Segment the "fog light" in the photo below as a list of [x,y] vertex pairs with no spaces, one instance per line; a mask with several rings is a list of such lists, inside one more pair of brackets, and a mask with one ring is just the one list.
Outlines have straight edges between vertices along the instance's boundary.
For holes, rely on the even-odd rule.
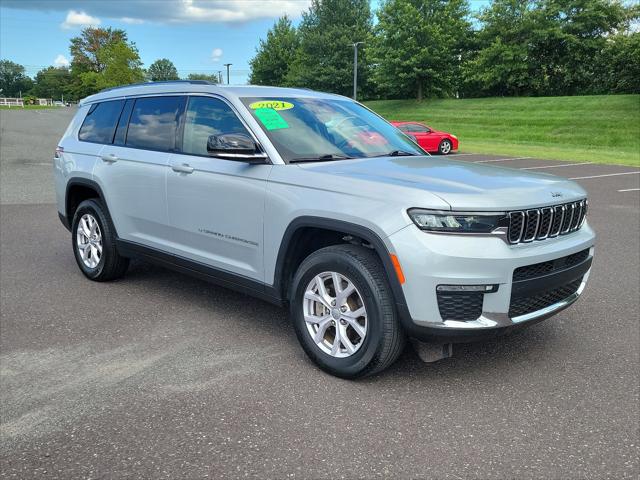
[[476,292],[487,293],[496,292],[498,289],[498,285],[438,285],[435,289],[439,292]]

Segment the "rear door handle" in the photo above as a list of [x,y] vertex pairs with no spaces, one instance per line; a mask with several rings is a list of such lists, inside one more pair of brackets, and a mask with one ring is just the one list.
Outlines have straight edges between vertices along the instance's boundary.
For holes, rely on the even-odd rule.
[[193,172],[194,168],[189,165],[185,163],[183,164],[175,164],[171,165],[172,170],[179,173],[184,173],[189,174]]
[[111,163],[117,162],[119,158],[114,154],[105,154],[107,155],[102,155],[101,158],[104,162]]

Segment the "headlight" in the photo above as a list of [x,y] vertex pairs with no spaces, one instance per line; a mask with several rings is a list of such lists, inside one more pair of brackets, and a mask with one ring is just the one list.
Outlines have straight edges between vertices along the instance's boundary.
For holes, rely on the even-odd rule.
[[470,212],[455,212],[437,211],[414,208],[407,211],[409,216],[418,227],[423,230],[437,232],[466,233],[489,233],[500,227],[508,227],[509,223],[508,217],[505,213],[485,212],[472,213]]

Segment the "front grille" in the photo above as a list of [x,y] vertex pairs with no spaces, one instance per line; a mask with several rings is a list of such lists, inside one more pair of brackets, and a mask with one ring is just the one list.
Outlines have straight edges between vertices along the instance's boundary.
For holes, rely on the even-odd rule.
[[581,283],[582,279],[578,279],[568,284],[562,286],[537,293],[531,296],[512,298],[509,311],[509,316],[513,318],[543,309],[561,301],[576,293]]
[[443,320],[472,321],[480,317],[482,313],[484,294],[480,292],[449,293],[437,292],[437,298],[440,314]]
[[515,269],[513,275],[513,280],[517,281],[540,277],[552,273],[556,271],[565,269],[580,263],[588,258],[589,253],[589,249],[584,250],[562,258],[525,266]]
[[530,210],[509,212],[509,221],[508,240],[512,244],[542,240],[570,233],[579,229],[582,225],[586,216],[589,201],[585,199],[576,202]]

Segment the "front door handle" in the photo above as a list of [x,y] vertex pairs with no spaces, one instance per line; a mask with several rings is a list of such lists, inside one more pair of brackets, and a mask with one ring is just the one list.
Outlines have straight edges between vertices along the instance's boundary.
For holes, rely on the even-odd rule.
[[183,164],[175,164],[171,165],[172,170],[179,173],[184,173],[189,174],[193,172],[194,168],[185,163]]
[[118,161],[118,157],[114,154],[108,154],[101,156],[102,161],[106,162],[107,163],[113,163],[117,161]]

